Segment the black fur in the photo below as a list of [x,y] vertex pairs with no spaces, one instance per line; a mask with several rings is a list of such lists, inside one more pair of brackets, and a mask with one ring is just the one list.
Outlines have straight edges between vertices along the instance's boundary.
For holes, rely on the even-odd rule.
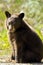
[[[31,63],[36,62],[41,62],[42,56],[41,57],[42,49],[42,42],[38,35],[29,27],[30,26],[26,24],[24,20],[23,22],[24,13],[20,13],[22,14],[12,16],[12,14],[9,18],[9,14],[6,12],[6,15],[8,18],[6,22],[7,23],[6,26],[8,27],[9,35],[10,40],[13,47],[13,52],[14,50],[12,57],[13,60],[15,60],[15,51],[17,52],[17,61],[19,63],[30,63],[33,62]],[[11,31],[10,29],[9,31],[9,25],[11,25],[12,27]],[[10,18],[10,24],[9,24],[9,20]],[[15,49],[15,45],[16,45],[16,49]],[[13,29],[14,27],[14,31]],[[13,30],[13,31],[12,32],[12,30]],[[17,48],[17,51],[16,50]]]

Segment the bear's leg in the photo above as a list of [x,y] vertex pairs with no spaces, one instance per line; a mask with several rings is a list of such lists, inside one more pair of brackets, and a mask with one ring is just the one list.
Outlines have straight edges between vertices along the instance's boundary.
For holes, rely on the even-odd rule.
[[15,60],[15,56],[16,55],[12,54],[11,59],[14,60]]

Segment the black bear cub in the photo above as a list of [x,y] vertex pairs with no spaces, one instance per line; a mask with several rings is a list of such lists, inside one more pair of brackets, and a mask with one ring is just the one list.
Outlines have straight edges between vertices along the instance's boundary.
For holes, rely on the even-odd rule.
[[23,21],[24,13],[21,13],[17,15],[12,15],[7,11],[5,11],[5,14],[7,18],[6,22],[6,26],[9,32],[9,36],[13,49],[13,51],[11,59],[16,60],[16,62],[21,63],[30,63],[41,62],[42,56],[43,55],[41,55],[43,51],[42,50],[42,42],[38,35],[33,31],[35,30],[32,30],[30,26],[26,24],[24,20]]

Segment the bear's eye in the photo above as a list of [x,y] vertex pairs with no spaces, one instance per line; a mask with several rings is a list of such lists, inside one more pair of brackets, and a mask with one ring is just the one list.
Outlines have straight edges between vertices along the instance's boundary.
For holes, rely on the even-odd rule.
[[12,20],[10,23],[9,21],[9,25],[13,25],[14,23]]
[[9,22],[9,26],[11,23],[12,22]]

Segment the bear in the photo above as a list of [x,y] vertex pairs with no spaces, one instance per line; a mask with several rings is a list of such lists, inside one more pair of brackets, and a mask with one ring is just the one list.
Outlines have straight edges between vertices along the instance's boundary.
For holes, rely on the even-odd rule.
[[13,52],[11,58],[12,60],[16,60],[16,63],[37,63],[41,62],[42,58],[42,52],[43,52],[42,48],[43,46],[42,41],[38,35],[34,30],[33,28],[32,30],[32,28],[27,22],[23,20],[25,14],[23,13],[11,15],[8,11],[5,11],[5,14],[7,18],[6,22],[6,26],[9,33],[8,33],[11,44],[13,48]]

